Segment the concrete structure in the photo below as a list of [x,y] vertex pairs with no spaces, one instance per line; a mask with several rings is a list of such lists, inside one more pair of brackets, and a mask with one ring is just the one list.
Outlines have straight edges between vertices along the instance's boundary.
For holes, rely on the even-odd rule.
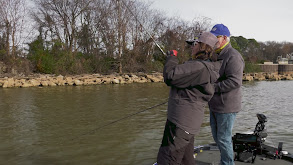
[[284,74],[293,74],[293,64],[259,64],[260,67],[263,72],[268,73]]

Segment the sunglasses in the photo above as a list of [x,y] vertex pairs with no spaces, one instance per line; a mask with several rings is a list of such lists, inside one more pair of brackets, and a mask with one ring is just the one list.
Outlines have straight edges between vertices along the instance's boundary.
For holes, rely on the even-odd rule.
[[194,46],[198,44],[198,42],[196,41],[192,43],[192,46]]

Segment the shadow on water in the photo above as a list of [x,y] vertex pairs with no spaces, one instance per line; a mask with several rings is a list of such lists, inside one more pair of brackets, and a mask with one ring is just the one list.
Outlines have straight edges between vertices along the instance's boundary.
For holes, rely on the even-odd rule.
[[[143,84],[109,85],[91,86],[32,88],[18,88],[0,89],[0,135],[0,163],[7,164],[35,165],[44,164],[125,164],[152,164],[155,160],[162,136],[166,118],[166,111],[167,105],[163,105],[136,115],[98,130],[99,127],[129,115],[166,101],[170,89],[162,83],[147,83]],[[276,82],[256,82],[243,84],[243,95],[242,110],[237,116],[233,132],[243,132],[253,130],[257,122],[256,113],[264,113],[268,119],[267,127],[269,134],[268,143],[274,145],[280,141],[284,141],[284,148],[293,152],[291,116],[293,112],[289,108],[293,106],[290,97],[293,86],[293,81],[280,81]],[[207,108],[200,135],[196,137],[195,144],[199,145],[213,142],[210,131],[208,110]]]

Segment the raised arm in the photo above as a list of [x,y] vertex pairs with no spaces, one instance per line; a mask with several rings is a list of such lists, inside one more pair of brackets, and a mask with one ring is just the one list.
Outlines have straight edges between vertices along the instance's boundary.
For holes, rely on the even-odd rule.
[[165,83],[169,86],[172,86],[178,88],[185,88],[192,87],[194,86],[203,84],[208,82],[210,77],[209,76],[208,71],[204,65],[200,62],[193,61],[189,61],[183,64],[178,65],[178,61],[177,57],[173,56],[168,56],[166,62],[163,72],[163,74]]

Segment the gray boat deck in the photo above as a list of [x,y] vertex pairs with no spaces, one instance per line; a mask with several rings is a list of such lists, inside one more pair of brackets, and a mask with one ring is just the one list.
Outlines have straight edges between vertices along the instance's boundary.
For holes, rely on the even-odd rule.
[[[220,152],[216,150],[205,150],[202,152],[198,153],[195,160],[196,164],[197,165],[219,165],[220,161]],[[273,159],[267,158],[264,160],[261,159],[266,157],[265,156],[259,155],[257,155],[255,160],[254,165],[292,165],[293,163],[290,162],[285,160],[279,159]],[[247,163],[236,161],[235,160],[235,165],[247,165],[252,163]]]

